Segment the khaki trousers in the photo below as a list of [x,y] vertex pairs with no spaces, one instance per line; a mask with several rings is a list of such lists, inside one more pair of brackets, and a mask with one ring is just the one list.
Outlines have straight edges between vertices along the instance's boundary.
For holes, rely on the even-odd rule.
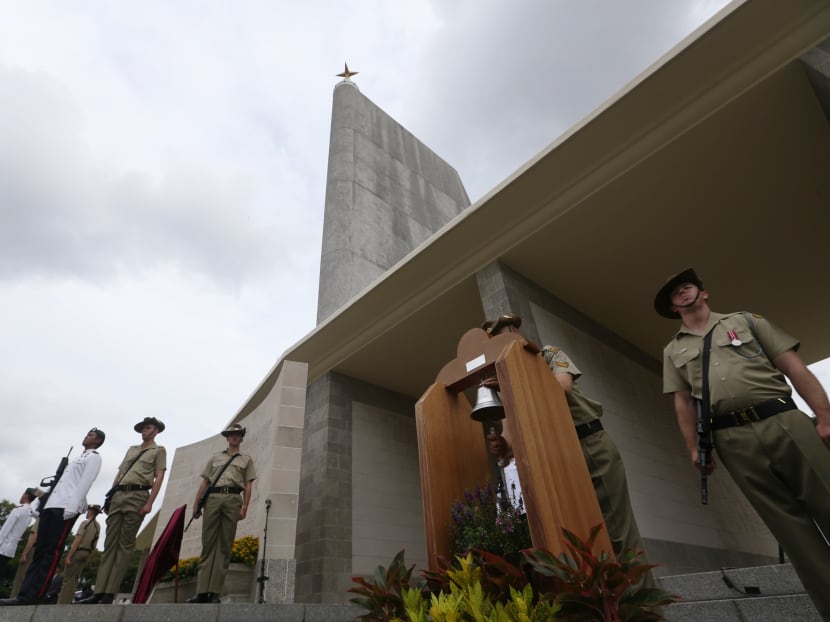
[[222,594],[225,577],[231,558],[231,551],[242,504],[241,494],[232,494],[210,493],[204,508],[202,532],[202,549],[197,582],[197,593],[211,593]]
[[135,547],[136,536],[144,517],[139,511],[149,497],[149,491],[117,491],[114,496],[110,512],[107,517],[105,541],[101,561],[96,579],[95,590],[96,594],[116,594],[121,591],[120,587]]
[[714,436],[719,458],[786,553],[823,620],[830,621],[830,545],[825,538],[830,538],[830,452],[816,434],[814,420],[797,410],[791,410],[749,425],[733,427],[715,431]]
[[86,564],[91,554],[91,552],[77,550],[73,556],[72,561],[64,570],[62,587],[57,600],[57,604],[71,604],[74,598],[74,592],[76,591],[78,578]]
[[583,438],[580,442],[600,507],[611,540],[615,555],[619,556],[626,549],[645,550],[632,509],[623,462],[617,447],[606,432],[602,430]]

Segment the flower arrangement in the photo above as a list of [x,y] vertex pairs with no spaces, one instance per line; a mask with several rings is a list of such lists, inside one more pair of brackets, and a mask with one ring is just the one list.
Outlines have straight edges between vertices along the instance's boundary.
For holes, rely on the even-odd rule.
[[254,566],[258,557],[259,539],[251,535],[248,535],[235,540],[232,546],[231,557],[231,561],[242,563],[250,567]]
[[478,549],[491,552],[514,561],[518,560],[520,551],[532,546],[529,529],[521,498],[510,500],[498,497],[491,485],[479,487],[475,492],[466,491],[463,499],[456,500],[451,510],[452,520],[452,534],[454,549],[454,555],[463,556],[471,549]]
[[[231,552],[231,562],[239,562],[251,567],[255,566],[258,555],[259,539],[253,536],[249,535],[237,539],[233,542]],[[200,559],[198,556],[180,559],[177,566],[171,567],[161,580],[164,581],[170,581],[176,578],[181,579],[197,576]]]
[[197,575],[200,558],[198,557],[190,557],[188,558],[180,559],[177,565],[170,568],[168,572],[163,576],[161,580],[164,581],[172,580],[177,577],[180,579],[191,577],[195,577]]

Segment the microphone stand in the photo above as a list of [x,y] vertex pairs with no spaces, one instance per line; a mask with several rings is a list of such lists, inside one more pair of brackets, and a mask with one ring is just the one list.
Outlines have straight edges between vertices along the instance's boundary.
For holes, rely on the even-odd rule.
[[263,538],[263,542],[261,564],[261,573],[257,580],[259,584],[259,589],[258,604],[265,604],[265,599],[264,595],[265,587],[265,582],[270,578],[265,575],[266,562],[267,540],[268,517],[271,505],[271,499],[265,499],[266,517]]

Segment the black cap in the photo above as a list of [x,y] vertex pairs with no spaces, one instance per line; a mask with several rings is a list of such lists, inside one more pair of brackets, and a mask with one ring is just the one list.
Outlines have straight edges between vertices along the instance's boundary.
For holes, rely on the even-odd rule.
[[679,319],[681,315],[671,309],[671,295],[674,288],[683,283],[692,283],[703,291],[703,284],[693,268],[689,268],[669,278],[658,292],[654,300],[654,307],[657,313],[662,316],[671,319]]
[[102,445],[105,440],[106,436],[103,430],[100,429],[96,427],[94,427],[89,430],[89,433],[94,433],[99,439],[100,440],[99,447]]

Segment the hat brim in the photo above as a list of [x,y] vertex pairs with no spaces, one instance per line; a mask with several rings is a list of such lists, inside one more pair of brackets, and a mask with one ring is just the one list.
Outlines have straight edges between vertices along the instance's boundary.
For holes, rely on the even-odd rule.
[[482,329],[491,335],[497,333],[502,328],[506,326],[513,326],[517,328],[520,328],[522,321],[521,317],[513,314],[504,314],[499,316],[496,320],[491,320],[485,321],[482,325]]
[[242,430],[234,430],[228,431],[226,430],[221,432],[221,435],[227,438],[231,435],[236,434],[238,434],[244,437],[246,434],[246,430],[244,429]]
[[157,429],[159,433],[163,432],[165,428],[165,424],[157,419],[153,418],[147,418],[135,424],[134,429],[136,432],[141,433],[144,426],[148,424],[154,425]]
[[657,313],[663,317],[670,319],[680,319],[680,314],[672,309],[671,296],[673,289],[683,283],[692,283],[702,290],[703,284],[693,268],[689,268],[671,277],[660,289],[654,299],[654,308]]

